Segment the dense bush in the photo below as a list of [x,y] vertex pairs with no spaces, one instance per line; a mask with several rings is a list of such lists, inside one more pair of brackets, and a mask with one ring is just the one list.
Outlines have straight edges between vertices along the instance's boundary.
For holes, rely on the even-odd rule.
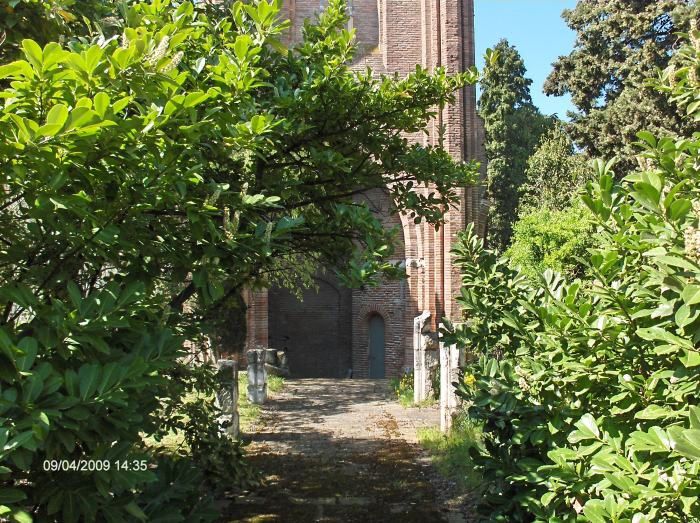
[[[466,323],[449,329],[448,337],[473,351],[476,359],[465,368],[457,390],[469,403],[469,416],[484,423],[485,452],[475,457],[486,484],[479,506],[487,518],[503,521],[681,522],[700,520],[700,192],[700,134],[680,140],[654,138],[650,133],[639,133],[641,170],[628,174],[620,185],[615,184],[610,163],[597,162],[597,183],[590,183],[583,199],[597,222],[597,241],[585,263],[590,278],[567,281],[550,270],[541,275],[541,284],[531,284],[505,260],[484,249],[482,241],[469,230],[454,251],[464,273],[461,301]],[[675,67],[665,72],[666,88],[693,120],[700,121],[700,87],[697,80],[700,33],[694,31],[691,45],[679,52]]]
[[544,208],[554,210],[566,210],[579,201],[579,194],[588,181],[592,181],[591,172],[585,155],[575,151],[572,141],[566,132],[562,123],[558,122],[553,128],[543,135],[539,145],[528,159],[524,182],[520,188],[519,213],[523,215]]
[[552,210],[545,208],[534,210],[524,215],[515,223],[512,242],[506,253],[512,265],[520,268],[522,273],[533,279],[547,269],[551,269],[571,277],[580,276],[582,271],[581,258],[586,255],[587,248],[594,244],[592,219],[589,211],[580,204],[560,210]]
[[[184,405],[183,399],[195,390],[209,397],[216,383],[209,367],[189,368],[182,341],[199,337],[216,308],[247,285],[267,283],[269,274],[300,267],[294,261],[304,257],[332,267],[345,266],[345,283],[365,282],[378,272],[394,273],[396,268],[384,260],[391,250],[391,238],[368,208],[352,201],[357,192],[391,184],[396,207],[418,220],[440,221],[442,209],[456,197],[452,188],[470,181],[475,166],[454,162],[444,149],[411,145],[402,135],[424,130],[435,108],[451,101],[454,91],[475,80],[473,71],[452,77],[439,69],[434,76],[419,68],[408,77],[379,79],[347,68],[354,51],[342,0],[333,0],[317,25],[307,24],[301,44],[286,50],[279,40],[284,28],[274,1],[234,2],[230,11],[200,3],[161,0],[148,3],[126,3],[112,24],[120,31],[41,45],[30,39],[21,40],[21,59],[0,66],[0,366],[0,519],[53,521],[195,520],[211,518],[207,510],[191,512],[222,488],[245,486],[251,479],[238,444],[223,437],[216,424],[217,409],[206,403]],[[173,430],[185,432],[191,458],[159,462],[144,449],[143,438],[163,436]],[[108,461],[109,471],[44,470],[46,460],[73,464],[80,460]],[[433,183],[438,192],[425,195],[411,191],[414,186]],[[189,300],[197,305],[186,312],[182,306]],[[55,5],[39,0],[23,4]]]

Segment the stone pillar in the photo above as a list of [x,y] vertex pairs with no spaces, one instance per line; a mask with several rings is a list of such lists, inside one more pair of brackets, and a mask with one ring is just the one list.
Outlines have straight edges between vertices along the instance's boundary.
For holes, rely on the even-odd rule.
[[265,349],[254,349],[247,351],[248,398],[251,403],[258,404],[264,404],[267,398],[267,373],[265,367]]
[[239,390],[238,385],[238,362],[234,360],[219,360],[217,363],[221,386],[220,390],[216,393],[216,400],[219,407],[222,411],[220,422],[225,428],[226,432],[235,439],[239,438],[240,425],[238,409]]
[[428,311],[424,311],[422,314],[414,318],[413,340],[414,358],[414,402],[419,403],[427,398],[426,382],[429,378],[429,370],[427,366],[424,340],[423,337],[423,332],[426,326],[427,321],[432,314]]
[[459,401],[453,383],[458,380],[458,375],[460,359],[460,351],[456,345],[447,345],[440,341],[440,427],[442,432],[448,432],[452,424],[452,418],[458,407]]

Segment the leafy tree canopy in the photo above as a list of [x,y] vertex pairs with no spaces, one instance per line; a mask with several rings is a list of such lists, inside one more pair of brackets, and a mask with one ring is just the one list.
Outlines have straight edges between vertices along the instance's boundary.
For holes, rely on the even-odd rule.
[[563,17],[577,36],[574,50],[567,56],[560,57],[545,84],[545,93],[552,95],[570,94],[578,111],[572,115],[571,129],[576,143],[594,157],[606,157],[621,156],[627,169],[634,165],[634,149],[632,145],[636,133],[643,130],[666,134],[685,135],[693,129],[688,122],[683,120],[676,107],[657,91],[645,86],[646,80],[667,66],[678,41],[679,33],[687,31],[690,18],[698,16],[696,0],[596,0],[579,2],[573,10],[564,10]]
[[559,209],[542,208],[531,210],[520,218],[514,225],[513,240],[506,253],[512,267],[518,267],[523,274],[534,280],[538,280],[541,274],[550,269],[570,277],[582,276],[583,270],[580,259],[587,255],[587,248],[594,244],[592,216],[586,208],[579,204]]
[[[245,485],[250,479],[238,448],[219,434],[214,410],[203,400],[182,413],[184,394],[194,389],[210,395],[213,377],[185,366],[183,340],[197,337],[210,313],[249,284],[265,284],[277,270],[313,270],[302,259],[337,268],[348,285],[364,283],[377,274],[397,271],[385,261],[394,241],[367,206],[354,197],[364,190],[388,187],[396,209],[416,219],[438,223],[456,195],[453,189],[474,180],[475,164],[456,162],[442,149],[414,145],[402,136],[424,130],[437,107],[451,102],[454,92],[477,79],[474,71],[452,76],[440,69],[431,74],[420,68],[406,77],[375,78],[369,72],[355,73],[348,66],[354,51],[342,0],[332,0],[317,24],[306,24],[302,42],[288,50],[279,43],[284,30],[275,1],[236,2],[222,15],[212,16],[198,3],[157,0],[125,8],[111,32],[42,45],[31,39],[20,40],[21,55],[0,67],[0,280],[0,517],[26,521],[31,515],[45,521],[154,519],[154,515],[195,522],[205,518],[198,501],[224,485]],[[44,459],[125,459],[144,455],[143,436],[159,437],[172,430],[185,430],[195,465],[164,465],[152,470],[94,473],[42,470]],[[177,498],[163,498],[157,488],[145,488],[152,480],[168,487]],[[198,299],[197,317],[182,311],[184,302]],[[421,185],[434,189],[427,194],[411,190]]]

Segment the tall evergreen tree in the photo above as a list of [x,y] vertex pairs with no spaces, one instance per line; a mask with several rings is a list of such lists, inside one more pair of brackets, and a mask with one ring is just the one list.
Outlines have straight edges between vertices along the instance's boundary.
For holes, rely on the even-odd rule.
[[568,26],[577,33],[575,48],[569,55],[560,57],[554,64],[554,69],[545,83],[545,93],[558,96],[569,93],[578,111],[572,115],[571,131],[577,144],[593,156],[619,156],[627,168],[632,163],[635,134],[641,130],[649,130],[657,134],[688,134],[688,120],[683,121],[677,109],[659,92],[645,86],[645,79],[656,76],[657,70],[667,67],[680,32],[687,31],[690,18],[698,16],[697,0],[588,0],[579,2],[574,9],[564,11],[563,16]]
[[530,93],[531,80],[525,77],[526,69],[520,53],[504,39],[499,42],[493,50],[487,51],[486,65],[481,83],[482,94],[479,100],[479,113],[484,121],[486,133],[486,151],[488,162],[488,193],[491,203],[489,218],[488,241],[493,248],[503,250],[509,243],[519,203],[519,189],[524,181],[528,159],[538,144],[541,136],[549,126],[551,119],[542,115],[534,105]]

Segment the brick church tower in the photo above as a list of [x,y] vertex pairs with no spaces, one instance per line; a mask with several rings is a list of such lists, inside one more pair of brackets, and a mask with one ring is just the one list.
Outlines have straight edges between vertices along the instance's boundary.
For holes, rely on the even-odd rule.
[[[405,264],[407,279],[391,281],[369,290],[349,290],[339,285],[331,275],[320,273],[316,276],[317,289],[305,290],[302,302],[285,290],[277,289],[249,293],[247,297],[248,347],[265,346],[287,350],[292,374],[296,377],[346,377],[350,368],[354,377],[396,377],[413,366],[415,338],[434,339],[441,318],[457,319],[461,315],[454,298],[459,293],[460,275],[449,253],[458,233],[472,221],[483,234],[486,217],[482,188],[460,188],[460,205],[447,214],[445,224],[437,231],[429,224],[416,224],[391,210],[392,204],[384,191],[369,192],[362,196],[388,227],[400,226],[404,232],[392,261]],[[375,73],[408,74],[419,64],[429,69],[444,65],[449,72],[463,71],[475,64],[473,0],[348,0],[350,26],[355,29],[359,51],[354,66],[360,69],[370,66]],[[458,93],[455,103],[445,108],[432,124],[430,135],[415,135],[415,139],[425,144],[437,144],[439,128],[446,126],[442,144],[455,158],[484,160],[482,125],[476,114],[475,87],[467,87]],[[325,0],[283,0],[283,15],[291,21],[290,40],[298,38],[304,19],[313,17],[325,4]]]

